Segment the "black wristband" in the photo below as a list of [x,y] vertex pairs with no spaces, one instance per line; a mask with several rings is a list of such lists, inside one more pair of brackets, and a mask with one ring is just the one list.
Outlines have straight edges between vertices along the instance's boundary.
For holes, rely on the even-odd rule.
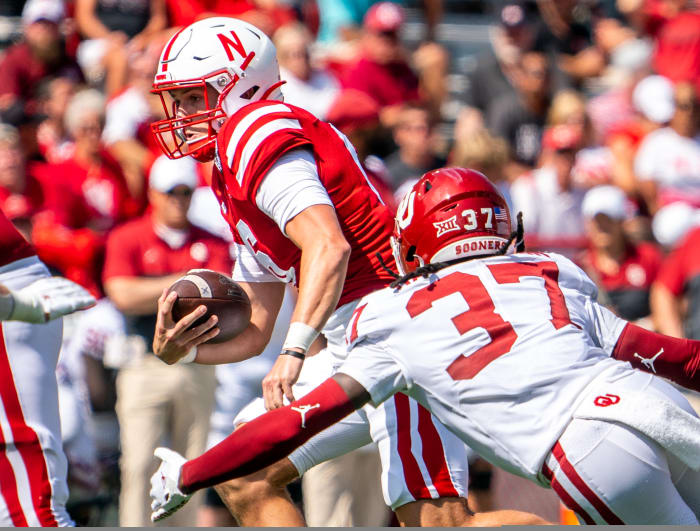
[[305,358],[305,353],[303,353],[287,349],[281,351],[280,355],[287,355],[295,357],[299,359],[304,360]]

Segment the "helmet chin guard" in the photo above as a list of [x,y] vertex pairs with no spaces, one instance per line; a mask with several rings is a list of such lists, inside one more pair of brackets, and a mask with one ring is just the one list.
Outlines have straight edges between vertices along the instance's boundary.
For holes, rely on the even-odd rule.
[[[230,17],[213,17],[198,21],[182,29],[171,38],[163,49],[154,82],[152,92],[160,97],[166,118],[152,123],[151,129],[165,154],[170,158],[191,156],[201,161],[212,160],[214,153],[216,136],[225,119],[250,102],[281,97],[281,83],[274,45],[263,32],[251,24]],[[171,91],[184,90],[201,91],[201,100],[196,110],[183,111]]]

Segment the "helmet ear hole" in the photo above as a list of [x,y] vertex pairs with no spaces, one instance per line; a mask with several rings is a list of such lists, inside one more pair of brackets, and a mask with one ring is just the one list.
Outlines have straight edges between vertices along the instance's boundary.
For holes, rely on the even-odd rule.
[[256,85],[246,90],[242,95],[241,93],[240,97],[247,100],[253,99],[251,98],[256,94],[260,87]]
[[410,262],[414,260],[415,256],[416,246],[414,245],[415,246],[410,246],[407,252],[406,257],[406,261]]
[[432,185],[429,180],[425,182],[424,191],[426,192],[432,189]]

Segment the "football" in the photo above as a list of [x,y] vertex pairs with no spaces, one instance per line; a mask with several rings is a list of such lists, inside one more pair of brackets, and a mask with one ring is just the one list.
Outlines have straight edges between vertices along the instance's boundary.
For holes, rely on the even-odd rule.
[[217,315],[218,321],[217,326],[220,330],[219,334],[206,343],[219,343],[224,342],[238,335],[247,327],[251,317],[251,305],[248,297],[241,287],[230,278],[212,270],[201,269],[189,271],[186,275],[177,280],[169,289],[168,293],[175,291],[178,295],[172,309],[172,318],[176,322],[194,310],[200,305],[206,306],[208,310],[205,315],[193,323],[190,328],[203,323],[212,315]]

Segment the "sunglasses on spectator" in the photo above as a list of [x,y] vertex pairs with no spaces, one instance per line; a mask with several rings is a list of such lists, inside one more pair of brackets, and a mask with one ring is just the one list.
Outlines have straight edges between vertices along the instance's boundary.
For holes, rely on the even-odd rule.
[[687,111],[695,109],[697,107],[697,103],[694,101],[675,101],[675,105],[677,110]]
[[165,193],[170,197],[175,197],[188,198],[192,196],[193,190],[189,188],[173,188]]
[[399,37],[398,35],[398,31],[396,30],[387,30],[385,31],[380,31],[376,32],[378,35],[391,40],[395,40],[397,41]]

